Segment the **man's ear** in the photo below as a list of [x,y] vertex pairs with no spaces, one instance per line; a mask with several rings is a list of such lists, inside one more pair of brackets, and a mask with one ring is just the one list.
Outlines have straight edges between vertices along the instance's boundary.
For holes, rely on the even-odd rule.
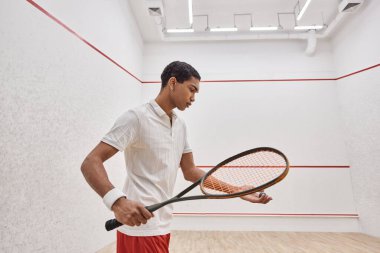
[[175,89],[175,86],[177,82],[176,83],[176,78],[175,77],[171,77],[169,80],[169,87],[171,91]]

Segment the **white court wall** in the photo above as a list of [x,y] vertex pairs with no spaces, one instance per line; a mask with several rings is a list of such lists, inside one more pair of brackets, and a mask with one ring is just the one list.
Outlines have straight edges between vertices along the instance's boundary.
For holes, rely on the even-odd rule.
[[[0,252],[92,252],[115,240],[114,234],[102,230],[105,218],[113,216],[84,181],[79,168],[84,157],[110,127],[118,116],[127,109],[155,97],[159,89],[159,84],[144,84],[141,91],[140,81],[130,76],[126,70],[145,81],[158,81],[163,68],[172,60],[185,60],[198,69],[204,80],[334,78],[379,62],[379,35],[374,34],[378,8],[372,0],[357,14],[358,18],[342,31],[331,47],[327,42],[319,42],[316,56],[308,57],[302,54],[306,45],[300,41],[270,41],[196,43],[143,44],[126,1],[35,1],[78,34],[72,34],[27,2],[28,1],[1,1],[0,16],[0,60],[1,150],[0,189],[3,197],[0,203],[1,240]],[[181,114],[187,122],[197,165],[213,165],[228,156],[244,149],[259,146],[273,146],[285,151],[293,166],[287,180],[267,191],[275,200],[267,206],[252,205],[236,200],[221,202],[209,201],[175,203],[176,213],[173,229],[325,231],[360,231],[353,197],[349,165],[353,167],[352,178],[363,232],[378,235],[378,219],[373,213],[379,213],[378,188],[374,183],[380,174],[376,171],[378,144],[378,91],[379,67],[362,74],[340,80],[235,82],[202,83],[201,91],[193,108]],[[121,186],[124,179],[123,156],[119,154],[106,165],[114,169],[110,173],[111,181]],[[189,185],[179,176],[175,192]],[[359,36],[351,34],[352,30],[360,31]],[[90,45],[80,40],[77,35],[82,36]],[[345,119],[344,133],[340,117]]]
[[[253,205],[239,200],[184,202],[174,204],[176,215],[173,228],[180,229],[312,231],[359,231],[352,191],[349,164],[346,154],[337,100],[336,82],[332,80],[322,80],[308,81],[299,79],[327,79],[336,77],[331,49],[328,43],[320,42],[315,57],[308,57],[303,53],[305,45],[303,41],[250,41],[244,42],[189,43],[146,44],[144,51],[143,81],[159,81],[161,71],[170,61],[179,60],[189,62],[200,72],[202,79],[200,91],[192,108],[181,114],[187,122],[190,142],[195,156],[195,161],[198,166],[211,166],[232,155],[247,149],[262,146],[270,146],[282,150],[288,157],[292,167],[285,181],[267,191],[274,199],[269,205]],[[143,88],[143,100],[147,101],[155,97],[161,87],[158,83],[144,83]],[[179,174],[175,192],[188,185]],[[227,80],[264,80],[268,81],[232,82]],[[273,81],[277,79],[298,79],[285,81]],[[207,82],[212,80],[226,80],[218,82]]]
[[361,73],[337,81],[339,103],[344,125],[348,155],[351,166],[352,180],[354,196],[360,218],[360,224],[363,232],[380,237],[380,188],[379,184],[380,178],[380,132],[379,128],[380,124],[380,38],[378,26],[380,22],[380,5],[378,1],[365,1],[361,9],[352,15],[345,26],[340,29],[332,43],[337,72],[341,75],[372,66],[378,66]]
[[[128,108],[139,105],[141,95],[141,84],[88,45],[26,1],[1,1],[0,14],[0,104],[1,109],[0,122],[1,155],[0,164],[0,189],[2,198],[0,200],[0,252],[94,252],[115,240],[115,233],[106,232],[103,228],[105,219],[112,217],[112,213],[107,210],[98,196],[89,188],[80,171],[80,165],[87,154],[111,127],[117,117]],[[143,43],[134,23],[133,16],[126,1],[38,1],[39,4],[100,50],[137,74],[141,74],[142,49]],[[124,173],[124,164],[121,152],[108,166],[114,169],[110,174],[113,181],[122,184]]]

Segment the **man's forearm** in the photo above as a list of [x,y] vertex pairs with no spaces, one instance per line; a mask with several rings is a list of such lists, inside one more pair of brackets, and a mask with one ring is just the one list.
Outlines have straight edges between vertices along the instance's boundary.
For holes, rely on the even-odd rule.
[[87,157],[82,164],[81,169],[82,173],[84,176],[86,180],[93,190],[96,192],[103,198],[105,194],[109,191],[114,188],[114,187],[111,182],[110,182],[102,161],[99,159],[95,158]]
[[205,172],[202,170],[198,168],[193,168],[191,171],[191,173],[187,173],[185,176],[185,179],[192,182],[195,182],[205,175]]

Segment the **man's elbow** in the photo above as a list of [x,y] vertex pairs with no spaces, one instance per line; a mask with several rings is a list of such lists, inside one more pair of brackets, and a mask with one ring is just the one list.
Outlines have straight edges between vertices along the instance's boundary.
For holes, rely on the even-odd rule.
[[93,159],[91,157],[87,156],[82,163],[80,168],[83,175],[86,175],[86,171],[87,172],[89,167],[91,167],[91,165],[90,165]]
[[184,179],[187,181],[191,181],[192,182],[193,177],[191,175],[185,174],[184,175]]
[[184,174],[184,177],[186,181],[194,182],[198,180],[200,178],[198,174],[197,176],[195,173],[187,173],[189,174]]

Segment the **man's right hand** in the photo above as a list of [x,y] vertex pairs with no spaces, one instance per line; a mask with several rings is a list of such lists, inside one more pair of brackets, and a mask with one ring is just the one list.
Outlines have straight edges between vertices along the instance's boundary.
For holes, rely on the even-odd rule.
[[124,198],[120,198],[113,204],[112,209],[115,215],[115,218],[120,222],[126,225],[131,226],[139,226],[142,224],[146,224],[149,219],[153,217],[153,214],[146,209],[141,203],[135,201],[129,200],[123,197]]

